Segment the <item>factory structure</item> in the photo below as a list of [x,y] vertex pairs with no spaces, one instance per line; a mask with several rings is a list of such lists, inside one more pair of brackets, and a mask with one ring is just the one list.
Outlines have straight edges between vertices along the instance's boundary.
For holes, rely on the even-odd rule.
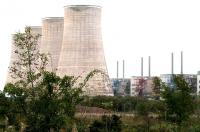
[[130,81],[131,81],[130,78],[125,78],[125,62],[123,59],[122,64],[123,66],[122,67],[123,73],[121,78],[119,78],[119,61],[117,61],[117,72],[116,70],[117,74],[117,78],[111,78],[111,83],[113,91],[115,96],[126,96],[130,95],[130,84],[131,86]]
[[[34,33],[38,33],[42,35],[38,43],[40,52],[48,54],[49,60],[46,70],[55,72],[62,77],[65,75],[74,76],[76,77],[81,76],[80,81],[83,81],[86,76],[92,71],[96,69],[103,72],[94,75],[94,77],[89,80],[84,90],[84,94],[91,96],[102,95],[113,96],[113,93],[107,70],[106,61],[105,61],[103,45],[101,31],[101,7],[94,5],[68,5],[70,6],[65,6],[64,17],[49,17],[42,19],[42,27],[31,27],[33,32]],[[15,47],[12,47],[10,66],[12,65],[13,61],[18,60],[14,53]],[[15,81],[8,72],[7,82],[11,82]]]
[[[155,76],[151,76],[151,58],[149,55],[148,60],[148,76],[144,76],[143,71],[143,57],[141,57],[141,75],[139,76],[133,76],[129,78],[124,78],[124,70],[125,72],[124,64],[124,60],[123,63],[123,77],[121,78],[118,77],[118,73],[119,65],[117,60],[117,77],[111,79],[112,87],[114,91],[115,95],[119,95],[126,96],[124,95],[135,96],[150,97],[155,94],[154,93],[153,89],[154,85],[154,80]],[[191,89],[192,95],[199,95],[200,93],[200,72],[199,72],[196,74],[184,74],[183,71],[183,52],[181,52],[181,57],[180,61],[181,65],[180,70],[180,74],[175,74],[174,71],[174,55],[172,52],[171,57],[171,73],[165,74],[159,74],[161,75],[157,77],[160,78],[161,82],[165,83],[169,88],[174,89],[174,81],[173,79],[174,75],[182,75],[185,80],[188,84]],[[129,94],[127,94],[127,89],[131,90],[130,91]]]
[[[151,76],[151,60],[149,56],[148,70],[149,70],[148,76],[143,76],[143,58],[141,58],[141,76],[132,77],[131,82],[131,96],[151,96],[153,93],[154,95],[153,91],[154,83],[153,84],[154,77]],[[180,70],[180,74],[174,74],[174,55],[172,52],[171,57],[171,73],[169,74],[160,74],[159,78],[160,78],[162,82],[166,84],[169,88],[174,89],[174,78],[173,80],[174,75],[182,75],[185,80],[188,84],[191,89],[193,95],[199,94],[198,93],[198,88],[197,83],[198,79],[196,74],[184,74],[183,71],[183,52],[181,52],[181,57],[180,61],[181,65]]]
[[[33,34],[41,34],[38,43],[39,52],[48,54],[49,58],[48,64],[46,68],[50,71],[56,72],[59,76],[63,77],[64,75],[75,76],[81,76],[80,81],[83,81],[84,77],[93,70],[98,69],[106,74],[96,74],[93,78],[89,80],[84,90],[84,94],[91,96],[102,95],[111,96],[115,95],[120,96],[149,96],[153,95],[153,81],[154,77],[151,74],[151,56],[148,57],[148,76],[143,76],[143,56],[141,59],[141,76],[133,76],[129,78],[125,78],[125,60],[122,61],[122,70],[123,72],[122,77],[119,77],[119,63],[117,60],[117,73],[116,78],[109,78],[105,59],[102,39],[101,28],[101,7],[94,5],[68,5],[70,6],[65,6],[64,17],[47,17],[42,19],[42,26],[31,26]],[[200,93],[200,72],[196,74],[183,74],[183,52],[181,52],[181,70],[180,74],[174,74],[174,53],[171,54],[171,74],[161,74],[159,77],[165,84],[171,88],[174,88],[173,75],[183,75],[186,81],[192,89],[192,93],[199,95]],[[12,51],[11,55],[10,66],[18,59],[15,53],[14,54],[16,48],[14,45],[14,41],[12,41]],[[15,80],[10,73],[8,73],[7,82],[15,82]]]

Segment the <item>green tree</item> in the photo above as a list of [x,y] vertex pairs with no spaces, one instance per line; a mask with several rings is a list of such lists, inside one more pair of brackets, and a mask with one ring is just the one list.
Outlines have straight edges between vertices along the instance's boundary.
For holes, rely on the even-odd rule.
[[131,85],[130,87],[131,83],[132,82],[128,81],[127,82],[125,86],[125,93],[126,95],[130,95],[130,89]]
[[184,76],[175,76],[175,75],[173,76],[175,87],[174,85],[174,89],[170,88],[166,86],[164,86],[164,90],[163,94],[164,102],[166,105],[167,118],[174,122],[176,122],[179,126],[183,121],[187,121],[192,113],[193,113],[194,107],[192,98],[191,93],[191,89],[188,84],[183,77]]
[[150,130],[150,122],[149,113],[151,109],[151,105],[150,102],[149,102],[145,100],[141,100],[141,101],[137,103],[136,108],[137,113],[142,119],[145,123],[143,127],[145,131],[149,132]]
[[0,93],[0,130],[5,131],[5,130],[7,123],[7,118],[6,118],[9,112],[10,108],[10,103],[8,99],[8,97],[7,99],[5,95],[1,90]]
[[13,84],[11,83],[6,84],[5,88],[4,89],[4,93],[7,95],[11,105],[10,111],[8,115],[7,116],[9,121],[9,125],[15,125],[18,121],[18,125],[21,122],[25,123],[28,115],[30,112],[28,108],[29,102],[29,100],[36,98],[37,98],[36,86],[40,81],[43,73],[47,64],[47,56],[44,54],[40,54],[38,48],[38,40],[40,36],[39,34],[35,34],[33,33],[31,28],[30,27],[26,27],[24,33],[17,33],[13,35],[15,51],[14,52],[16,56],[16,59],[11,66],[10,69],[11,76],[15,82]]
[[[10,69],[12,76],[15,80],[14,84],[10,83],[6,84],[4,89],[4,93],[10,101],[11,107],[9,114],[5,115],[9,118],[10,125],[14,125],[17,131],[20,129],[24,128],[28,131],[35,132],[35,131],[39,132],[52,131],[50,130],[58,131],[62,128],[68,131],[71,129],[74,124],[75,107],[82,99],[83,88],[91,77],[98,73],[105,74],[99,70],[94,70],[90,72],[82,82],[78,82],[79,77],[69,76],[65,76],[62,78],[58,76],[52,72],[44,71],[48,60],[46,55],[39,53],[38,49],[38,40],[40,35],[33,33],[30,27],[25,27],[25,33],[18,33],[14,35],[14,42],[16,48],[15,52],[18,58],[13,64]],[[20,125],[24,123],[24,126]]]
[[139,102],[138,102],[136,106],[136,110],[138,115],[142,116],[146,116],[145,117],[149,115],[147,114],[151,111],[150,110],[149,102],[148,102],[144,100]]
[[73,123],[75,112],[75,107],[82,99],[80,95],[82,92],[82,85],[81,83],[79,87],[74,87],[76,80],[74,77],[69,76],[65,76],[61,78],[54,73],[50,72],[45,72],[43,76],[43,80],[42,81],[38,87],[38,98],[31,99],[29,103],[29,108],[31,112],[28,116],[27,121],[29,125],[27,129],[29,131],[49,131],[52,129],[56,131],[58,131],[62,128],[69,129],[71,129]]
[[162,86],[162,82],[160,78],[158,77],[154,77],[153,80],[153,93],[155,98],[158,99],[160,98],[160,95]]
[[44,71],[47,64],[47,56],[44,54],[39,53],[38,44],[39,37],[42,35],[38,34],[35,34],[33,33],[31,28],[30,27],[26,27],[24,33],[18,33],[14,34],[13,39],[14,37],[14,45],[15,49],[14,53],[15,53],[17,59],[14,61],[10,68],[10,71],[13,78],[18,83],[23,83],[23,87],[33,88],[34,88],[34,86],[41,75],[41,72]]

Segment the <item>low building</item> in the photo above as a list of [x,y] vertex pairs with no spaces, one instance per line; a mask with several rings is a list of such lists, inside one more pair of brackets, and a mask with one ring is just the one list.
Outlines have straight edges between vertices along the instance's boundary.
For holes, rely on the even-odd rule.
[[114,96],[115,95],[123,96],[130,95],[130,91],[129,93],[130,89],[130,78],[112,78],[111,81],[112,88],[114,92]]
[[130,92],[131,96],[148,96],[152,95],[153,91],[153,77],[149,77],[137,76],[133,76],[131,79],[131,85]]
[[173,74],[161,74],[160,77],[161,81],[163,82],[169,87],[173,89],[174,87]]
[[193,74],[162,74],[161,73],[160,78],[162,81],[163,82],[169,87],[173,89],[174,87],[175,89],[175,85],[173,80],[173,76],[176,75],[183,75],[183,76],[185,80],[188,84],[192,91],[192,93],[196,93],[198,89],[197,88],[197,75]]

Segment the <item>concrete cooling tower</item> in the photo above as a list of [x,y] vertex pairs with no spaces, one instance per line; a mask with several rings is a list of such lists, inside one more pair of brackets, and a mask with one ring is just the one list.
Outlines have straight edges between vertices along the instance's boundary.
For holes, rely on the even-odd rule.
[[40,47],[40,52],[48,54],[48,59],[49,59],[47,67],[47,70],[52,71],[56,71],[58,64],[58,62],[60,54],[62,42],[63,36],[63,32],[64,18],[62,17],[46,17],[48,18],[44,18],[42,22],[42,43]]
[[[18,57],[16,53],[15,52],[16,48],[14,42],[14,37],[12,34],[12,38],[11,53],[10,62],[9,66],[12,66],[13,64],[13,62],[17,61]],[[41,36],[42,31],[42,30],[41,26],[30,26],[32,30],[33,33],[36,34],[40,34]],[[12,82],[12,83],[16,81],[14,78],[12,78],[10,71],[8,71],[6,83],[11,82]],[[40,37],[38,41],[38,47],[40,47],[41,41],[41,37]]]
[[[104,54],[101,32],[101,7],[97,6],[87,5],[74,5],[65,7],[64,26],[63,37],[62,48],[58,65],[58,69],[57,73],[61,76],[67,75],[78,76],[84,76],[94,69],[98,69],[103,71],[107,74],[107,69]],[[108,76],[103,76],[98,74],[93,77],[88,83],[88,87],[84,90],[86,94],[91,96],[100,95],[113,95]]]

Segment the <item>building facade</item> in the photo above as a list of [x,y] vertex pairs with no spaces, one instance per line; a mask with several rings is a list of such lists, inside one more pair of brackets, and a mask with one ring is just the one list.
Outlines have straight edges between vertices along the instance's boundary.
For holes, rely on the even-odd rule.
[[151,96],[153,92],[153,77],[136,76],[135,76],[134,75],[131,79],[131,83],[130,94],[132,96]]
[[131,83],[131,79],[129,78],[111,78],[111,83],[113,91],[114,91],[114,95],[117,96],[125,96],[130,95],[130,88],[131,84],[129,83]]
[[163,82],[169,87],[172,89],[176,88],[175,87],[174,81],[173,80],[173,76],[176,75],[182,75],[185,80],[188,84],[191,89],[191,92],[194,94],[199,93],[197,92],[198,90],[198,75],[192,74],[161,74],[160,77],[162,81]]

